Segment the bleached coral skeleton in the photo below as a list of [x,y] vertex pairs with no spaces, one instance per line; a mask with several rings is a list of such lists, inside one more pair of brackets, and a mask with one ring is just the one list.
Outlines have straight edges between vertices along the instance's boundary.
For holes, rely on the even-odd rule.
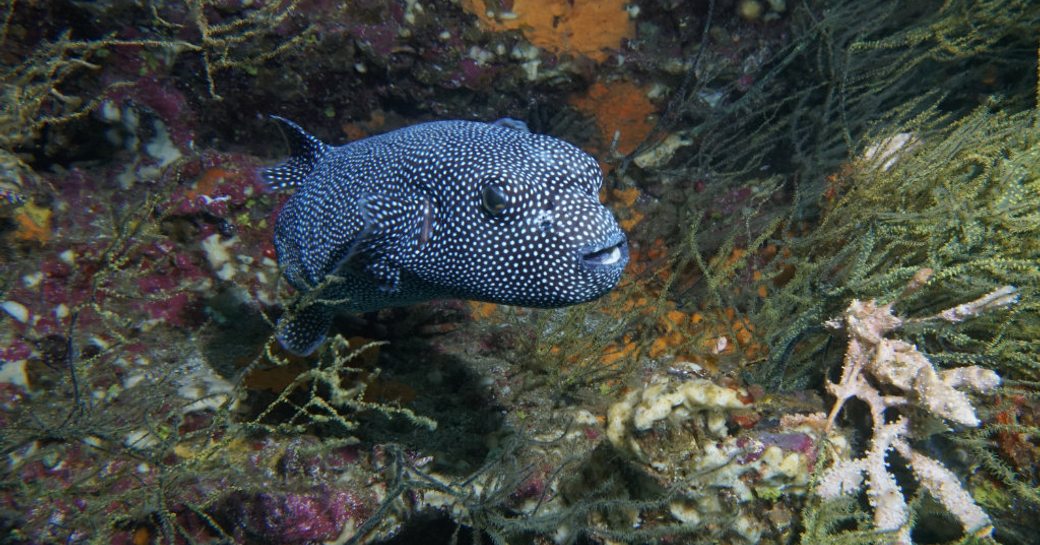
[[[1001,379],[995,372],[974,365],[937,371],[925,355],[912,344],[884,336],[910,322],[942,321],[959,322],[989,310],[1008,306],[1017,301],[1017,289],[1006,285],[977,299],[925,318],[906,320],[893,315],[892,304],[879,305],[875,300],[853,300],[842,316],[825,323],[830,329],[844,329],[849,339],[840,382],[827,384],[827,390],[837,398],[828,416],[826,428],[830,429],[845,402],[853,397],[868,404],[873,424],[873,433],[868,450],[862,458],[838,460],[824,472],[815,490],[822,498],[834,498],[843,494],[855,494],[864,488],[873,510],[876,530],[894,533],[895,543],[910,545],[909,508],[895,477],[888,471],[886,456],[892,449],[905,459],[920,485],[953,514],[967,532],[980,536],[989,535],[992,530],[990,518],[974,501],[954,473],[939,462],[912,449],[909,442],[912,411],[900,415],[892,422],[887,422],[885,412],[891,407],[914,405],[931,414],[966,426],[975,427],[980,423],[969,398],[961,389],[987,392],[998,386]],[[921,269],[904,291],[904,295],[924,285],[933,273],[930,269]]]

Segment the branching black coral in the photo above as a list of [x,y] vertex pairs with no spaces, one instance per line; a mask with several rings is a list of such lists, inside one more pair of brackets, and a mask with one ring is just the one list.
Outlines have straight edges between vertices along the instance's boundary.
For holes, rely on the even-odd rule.
[[[322,354],[322,359],[316,367],[300,373],[259,416],[250,426],[256,426],[272,432],[299,432],[314,424],[334,424],[340,426],[342,431],[352,431],[356,425],[351,419],[351,414],[368,410],[381,412],[389,416],[403,416],[415,425],[431,429],[436,429],[436,422],[427,417],[417,415],[407,408],[393,407],[378,403],[364,401],[363,396],[368,384],[362,379],[365,371],[347,365],[366,350],[384,343],[371,343],[355,349],[341,336],[336,336]],[[292,413],[290,417],[273,425],[265,423],[269,415],[283,408],[288,406]],[[271,352],[269,343],[266,357],[282,365],[288,365],[287,360]],[[300,391],[305,394],[302,403],[295,400],[292,396]]]
[[[936,271],[927,287],[901,303],[916,312],[927,313],[961,302],[966,294],[980,295],[1006,284],[1021,288],[1022,306],[1015,311],[1013,327],[1002,315],[955,327],[962,335],[945,334],[944,353],[973,351],[981,357],[1023,362],[1014,371],[1033,378],[1039,372],[1026,355],[1032,345],[1021,335],[1036,318],[1034,301],[1040,273],[1034,257],[1040,253],[1040,211],[1030,205],[1040,194],[1040,173],[1036,172],[1040,151],[1033,112],[1010,115],[982,108],[947,129],[931,130],[919,125],[920,135],[908,141],[888,161],[865,155],[843,181],[849,186],[810,234],[790,244],[797,258],[782,264],[795,271],[792,279],[766,302],[758,318],[789,322],[772,332],[775,343],[771,368],[761,371],[768,374],[804,361],[805,352],[785,361],[779,361],[813,324],[801,318],[808,313],[819,316],[821,303],[829,315],[836,314],[844,297],[895,299],[909,279],[922,267]],[[937,324],[917,324],[915,334],[922,337],[939,334]],[[773,385],[783,381],[781,375],[759,376]]]
[[[298,33],[265,49],[259,42],[273,35],[275,27],[286,21],[292,14],[299,0],[285,0],[265,3],[237,18],[222,22],[212,22],[207,12],[213,2],[209,0],[184,0],[191,23],[200,36],[196,42],[177,41],[177,46],[201,55],[206,76],[210,96],[216,99],[223,98],[217,93],[215,75],[219,72],[234,68],[255,67],[285,53],[298,45],[308,35],[308,31]],[[164,20],[153,5],[153,13],[155,20],[167,27],[179,26]]]
[[[758,369],[755,379],[776,387],[805,387],[825,379],[823,373],[837,365],[840,354],[813,322],[839,313],[844,300],[871,300],[905,318],[899,326],[906,341],[884,352],[880,346],[863,348],[863,357],[900,363],[908,373],[910,362],[930,362],[936,376],[954,376],[958,369],[992,370],[1008,381],[1034,385],[1040,370],[1034,356],[1040,350],[1035,333],[1040,325],[1040,270],[1035,257],[1040,254],[1040,213],[1035,204],[1040,197],[1040,135],[1036,109],[1016,112],[1009,104],[994,101],[955,121],[933,110],[898,128],[881,129],[861,146],[862,154],[833,177],[834,199],[823,199],[824,214],[810,232],[787,242],[793,257],[777,261],[773,278],[783,278],[784,285],[767,299],[755,319],[770,326],[771,361]],[[899,438],[909,432],[903,419],[884,418],[883,409],[906,395],[924,402],[930,395],[923,390],[911,393],[925,368],[917,366],[913,379],[901,385],[886,379],[869,404],[876,428],[868,455],[842,466],[848,475],[883,459],[889,446],[898,451],[930,491],[941,482],[967,480],[963,472],[945,469]],[[989,409],[954,419],[951,405],[942,405],[950,410],[943,417],[977,429],[950,439],[968,449],[988,475],[1004,483],[999,495],[1030,506],[1035,502],[1035,477],[1012,466],[997,440],[1003,428]],[[979,511],[976,488],[962,486],[941,489],[950,496],[943,505],[970,506],[959,515],[968,541],[988,532],[988,518]],[[875,525],[893,531],[892,538],[909,543],[915,503],[908,498],[895,511],[875,512]],[[895,504],[884,497],[895,490],[880,472],[869,476],[875,506]],[[859,486],[842,480],[829,473],[830,495]],[[910,291],[903,287],[925,268],[935,272]],[[996,395],[1029,396],[1033,390],[1005,386]],[[1000,514],[987,507],[999,537],[1001,530]],[[841,399],[850,393],[833,384],[829,390]],[[1033,427],[1014,428],[1034,442]],[[1015,296],[1007,286],[1017,287],[1018,304],[1006,306]],[[961,409],[968,398],[960,395]]]

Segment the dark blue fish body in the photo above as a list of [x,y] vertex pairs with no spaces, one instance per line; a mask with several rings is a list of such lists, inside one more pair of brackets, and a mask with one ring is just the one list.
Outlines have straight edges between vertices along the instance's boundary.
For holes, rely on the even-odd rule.
[[530,307],[554,308],[590,301],[614,289],[628,260],[627,242],[612,213],[597,200],[603,175],[594,159],[574,146],[554,138],[529,132],[522,122],[506,119],[493,123],[450,121],[425,123],[336,147],[327,146],[286,119],[275,118],[285,126],[293,157],[261,172],[268,184],[275,188],[296,187],[277,219],[274,243],[286,280],[306,297],[279,322],[277,337],[283,346],[294,353],[309,354],[323,341],[336,311],[362,312],[439,298],[459,298]]

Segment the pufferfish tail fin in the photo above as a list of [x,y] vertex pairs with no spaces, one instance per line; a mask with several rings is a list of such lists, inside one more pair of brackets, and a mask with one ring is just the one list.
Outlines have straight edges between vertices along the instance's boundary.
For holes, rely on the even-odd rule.
[[335,316],[335,312],[329,305],[319,302],[313,302],[293,310],[291,314],[283,315],[278,322],[275,335],[280,345],[288,351],[299,356],[308,356],[324,341]]
[[307,132],[294,122],[273,114],[271,118],[279,123],[288,141],[291,157],[277,166],[261,169],[261,177],[270,189],[275,190],[298,187],[302,185],[313,169],[324,157],[329,150],[329,146]]

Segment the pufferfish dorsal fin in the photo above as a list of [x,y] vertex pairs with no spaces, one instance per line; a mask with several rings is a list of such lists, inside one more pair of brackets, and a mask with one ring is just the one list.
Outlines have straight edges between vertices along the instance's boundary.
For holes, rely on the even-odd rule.
[[523,132],[532,132],[524,121],[506,117],[508,118],[501,118],[491,123],[491,125],[506,128]]
[[271,118],[279,123],[288,141],[290,148],[290,158],[278,165],[261,170],[261,177],[271,190],[277,190],[301,186],[316,164],[320,163],[329,150],[329,146],[307,132],[294,122],[273,114]]

